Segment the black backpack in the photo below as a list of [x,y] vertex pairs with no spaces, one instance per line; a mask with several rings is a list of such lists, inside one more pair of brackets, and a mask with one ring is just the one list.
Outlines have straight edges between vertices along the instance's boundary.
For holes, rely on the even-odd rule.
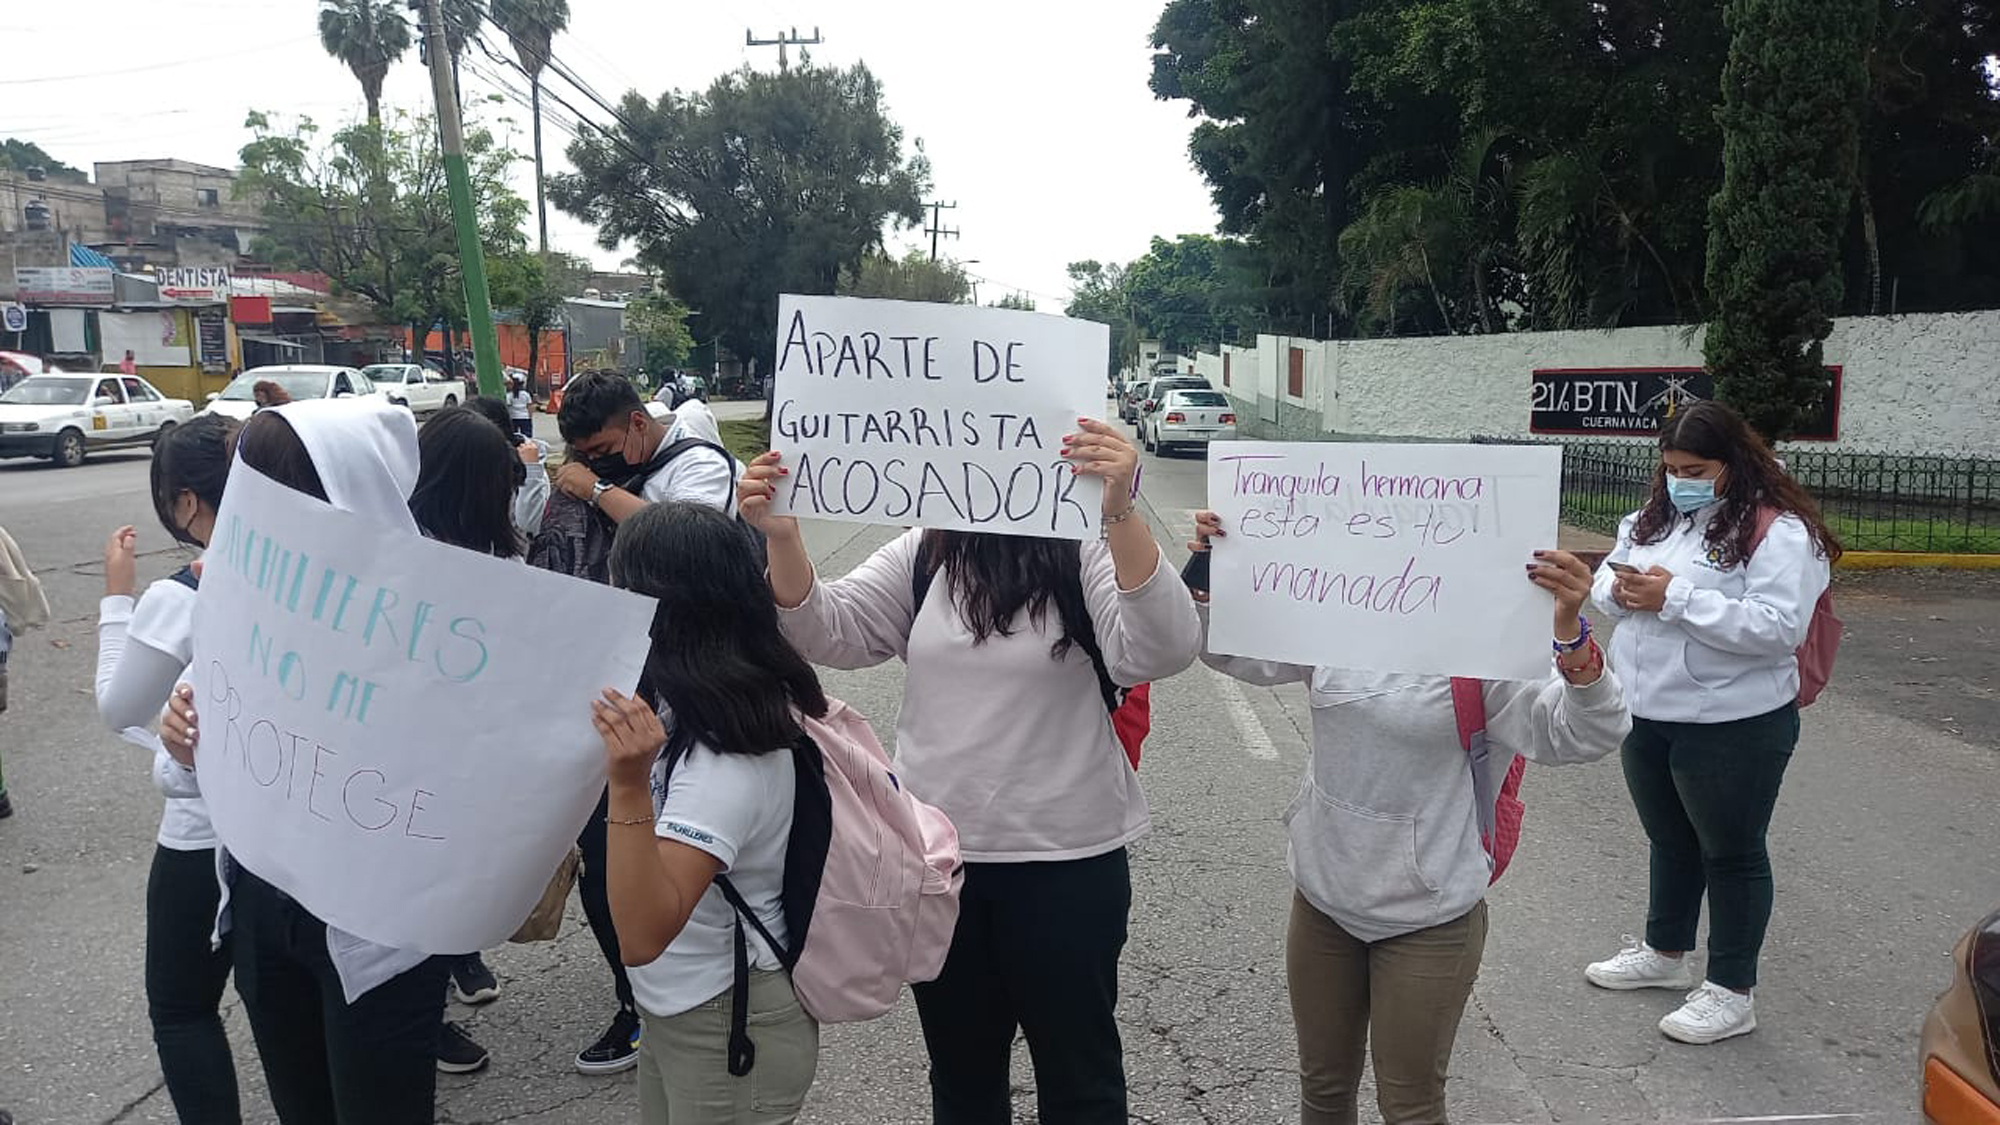
[[[526,560],[532,566],[603,584],[610,583],[608,560],[617,525],[596,507],[559,490],[552,490],[541,529],[530,542]],[[635,475],[620,486],[637,496],[650,478],[667,468],[679,455],[697,447],[713,449],[728,459],[734,473],[735,459],[724,447],[700,438],[685,438],[663,446]],[[766,556],[763,534],[737,516],[737,520],[752,542],[752,549],[761,567]]]
[[[746,1077],[754,1067],[756,1048],[747,1031],[750,967],[744,923],[750,924],[788,973],[797,962],[810,929],[832,833],[832,811],[822,751],[811,737],[802,733],[791,749],[796,783],[793,822],[787,843],[780,897],[789,943],[778,942],[726,875],[717,875],[714,882],[734,912],[732,1007],[726,1065],[732,1077]],[[673,770],[692,747],[694,739],[684,726],[677,726],[663,751],[669,785]]]

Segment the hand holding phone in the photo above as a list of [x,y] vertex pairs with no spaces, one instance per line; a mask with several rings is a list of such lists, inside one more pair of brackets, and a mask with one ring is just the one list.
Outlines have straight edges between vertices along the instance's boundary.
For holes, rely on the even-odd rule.
[[1629,564],[1615,561],[1606,561],[1604,565],[1616,573],[1622,575],[1637,575],[1642,573],[1638,568]]

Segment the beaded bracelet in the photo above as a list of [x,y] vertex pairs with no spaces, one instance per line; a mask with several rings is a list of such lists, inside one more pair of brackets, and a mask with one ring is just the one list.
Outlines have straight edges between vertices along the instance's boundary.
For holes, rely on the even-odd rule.
[[1559,656],[1577,652],[1591,643],[1593,635],[1590,620],[1586,617],[1579,617],[1580,633],[1573,641],[1551,640],[1554,653]]

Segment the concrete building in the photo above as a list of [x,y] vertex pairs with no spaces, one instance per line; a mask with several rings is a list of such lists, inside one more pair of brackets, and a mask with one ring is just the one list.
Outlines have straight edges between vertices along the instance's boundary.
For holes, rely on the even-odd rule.
[[105,235],[88,243],[116,261],[122,269],[137,272],[160,266],[234,266],[249,252],[252,240],[266,228],[253,200],[235,198],[236,174],[230,170],[175,159],[99,162],[94,167],[96,184],[102,193]]

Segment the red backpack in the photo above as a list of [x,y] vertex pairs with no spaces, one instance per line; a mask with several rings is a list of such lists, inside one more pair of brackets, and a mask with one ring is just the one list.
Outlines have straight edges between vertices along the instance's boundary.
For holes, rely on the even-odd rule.
[[[1065,614],[1064,626],[1090,659],[1115,733],[1133,769],[1138,769],[1144,740],[1150,732],[1150,685],[1144,683],[1123,689],[1111,678],[1095,633],[1093,623],[1086,614],[1081,621],[1070,622]],[[921,541],[912,565],[913,618],[922,608],[935,575],[934,565]]]
[[[1829,680],[1844,633],[1844,623],[1835,615],[1830,584],[1814,606],[1805,640],[1796,651],[1800,682],[1797,703],[1802,708],[1811,705]],[[1761,544],[1782,513],[1778,509],[1766,506],[1759,509],[1757,527],[1750,546],[1752,555]]]
[[1496,883],[1509,865],[1520,840],[1525,807],[1519,796],[1527,760],[1517,754],[1496,793],[1489,768],[1489,749],[1486,734],[1486,714],[1482,680],[1454,677],[1450,685],[1460,744],[1468,756],[1473,781],[1481,840],[1493,863],[1489,883]]

